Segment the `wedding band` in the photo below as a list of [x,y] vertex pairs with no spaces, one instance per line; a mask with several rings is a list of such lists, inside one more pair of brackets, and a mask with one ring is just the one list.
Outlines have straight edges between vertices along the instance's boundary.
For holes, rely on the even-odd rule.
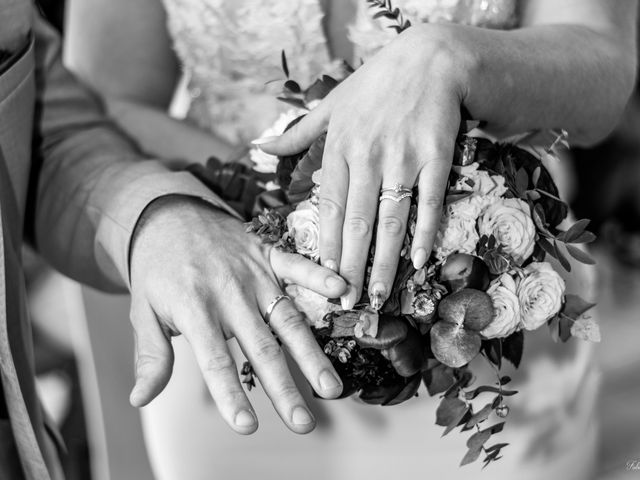
[[379,198],[380,202],[384,200],[391,200],[397,203],[399,203],[406,198],[410,198],[414,195],[412,189],[407,188],[400,183],[396,183],[393,187],[389,188],[384,188],[381,190],[381,194]]
[[265,322],[268,324],[270,323],[270,317],[274,309],[279,302],[286,299],[291,300],[289,296],[282,294],[277,296],[270,302],[270,303],[267,307],[264,317]]

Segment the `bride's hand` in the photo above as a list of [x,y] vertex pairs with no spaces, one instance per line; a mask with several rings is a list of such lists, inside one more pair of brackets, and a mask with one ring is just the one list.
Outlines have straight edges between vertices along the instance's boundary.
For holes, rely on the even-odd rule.
[[190,343],[206,383],[222,417],[236,432],[247,434],[256,430],[258,424],[256,415],[240,383],[237,369],[224,340],[234,336],[257,373],[262,385],[284,423],[294,432],[305,433],[314,428],[314,420],[290,374],[281,347],[268,326],[277,334],[317,393],[326,399],[340,396],[342,385],[333,367],[318,345],[304,319],[288,299],[276,303],[267,325],[264,320],[268,306],[282,293],[280,282],[284,280],[304,286],[330,298],[344,294],[347,284],[333,272],[297,255],[287,254],[261,244],[258,237],[247,235],[240,222],[198,200],[182,197],[166,197],[156,201],[146,210],[135,235],[131,258],[132,322],[136,337],[136,384],[130,397],[134,406],[145,405],[158,395],[169,381],[173,364],[173,354],[170,337],[182,333]]
[[326,130],[327,136],[323,159],[320,199],[320,254],[323,265],[338,271],[350,284],[349,292],[343,299],[343,308],[351,308],[361,295],[364,273],[376,217],[378,215],[375,257],[368,290],[372,301],[381,304],[390,294],[407,226],[410,201],[379,200],[381,190],[399,184],[407,188],[418,187],[419,195],[417,223],[411,256],[416,268],[422,268],[430,254],[441,216],[444,190],[451,166],[455,139],[458,131],[468,60],[456,44],[453,35],[450,41],[431,34],[435,29],[414,28],[404,32],[343,82],[299,123],[278,139],[259,146],[268,153],[286,155],[301,151]]

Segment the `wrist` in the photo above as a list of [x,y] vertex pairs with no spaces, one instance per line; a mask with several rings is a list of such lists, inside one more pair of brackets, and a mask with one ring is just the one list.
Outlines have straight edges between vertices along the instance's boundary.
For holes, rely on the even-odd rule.
[[[168,232],[183,231],[193,231],[193,225],[214,224],[219,224],[233,218],[223,210],[200,198],[179,194],[173,194],[160,197],[151,202],[142,213],[133,231],[128,264],[132,265],[132,259],[137,248],[147,243],[147,239],[162,243],[169,249],[174,239],[169,238]],[[141,247],[146,250],[146,245]]]
[[[449,85],[463,104],[468,98],[474,82],[478,79],[482,68],[482,59],[480,53],[474,44],[474,34],[467,26],[444,24],[420,24],[412,27],[403,33],[399,38],[404,38],[405,44],[402,49],[404,56],[418,57],[423,71],[431,83],[436,79]],[[416,52],[421,52],[417,56]]]

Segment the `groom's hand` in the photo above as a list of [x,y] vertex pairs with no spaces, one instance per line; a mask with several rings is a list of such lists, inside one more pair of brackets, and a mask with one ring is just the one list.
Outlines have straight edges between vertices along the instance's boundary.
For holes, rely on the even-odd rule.
[[[225,341],[234,335],[257,373],[262,385],[284,423],[294,432],[307,433],[314,428],[315,422],[288,369],[282,349],[263,318],[268,305],[282,293],[279,278],[305,286],[333,299],[346,292],[346,283],[333,272],[299,256],[283,253],[261,244],[257,237],[246,234],[241,223],[200,200],[177,196],[158,199],[146,209],[135,234],[131,260],[131,318],[136,338],[136,384],[129,398],[133,406],[144,406],[160,393],[169,381],[174,363],[170,337],[182,333],[190,343],[205,381],[222,417],[236,432],[246,434],[254,432],[258,425],[257,417],[241,385],[237,368]],[[270,316],[270,326],[288,350],[318,394],[326,399],[340,396],[342,385],[333,367],[316,342],[304,319],[288,299],[277,303]]]

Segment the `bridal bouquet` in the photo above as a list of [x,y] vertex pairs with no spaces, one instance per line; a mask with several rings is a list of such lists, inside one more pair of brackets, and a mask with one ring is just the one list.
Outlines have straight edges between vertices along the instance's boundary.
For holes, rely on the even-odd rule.
[[[372,306],[366,292],[352,310],[343,310],[338,299],[327,299],[296,285],[287,285],[286,292],[306,318],[318,342],[344,381],[344,396],[357,395],[366,403],[393,406],[417,396],[423,383],[429,395],[442,397],[436,412],[436,423],[445,428],[445,434],[457,428],[472,432],[462,464],[474,462],[483,452],[485,465],[500,458],[504,442],[487,446],[491,436],[502,431],[509,409],[505,399],[518,392],[507,389],[511,379],[500,372],[504,361],[520,366],[526,333],[546,326],[555,340],[567,341],[571,336],[598,342],[598,326],[586,313],[593,305],[565,291],[565,283],[554,265],[571,270],[569,258],[592,265],[593,261],[578,245],[592,242],[596,237],[586,229],[589,220],[580,220],[564,231],[558,228],[569,212],[541,158],[545,156],[555,157],[558,147],[567,142],[562,132],[548,149],[540,151],[526,148],[520,143],[496,143],[467,128],[461,128],[446,194],[439,232],[430,258],[425,267],[417,271],[409,258],[417,212],[417,193],[413,196],[405,241],[391,295],[379,309]],[[250,153],[257,171],[272,176],[268,192],[284,200],[253,218],[247,229],[278,249],[300,254],[318,263],[319,220],[318,201],[325,134],[299,155],[276,158],[254,148]],[[291,127],[340,82],[326,75],[306,89],[290,78],[284,52],[281,61],[287,78],[281,100],[293,105],[264,136],[277,135]],[[473,386],[478,362],[487,362],[495,374],[495,383]],[[373,2],[384,16],[398,20],[400,30],[408,25],[396,9],[383,9],[387,2]],[[367,272],[371,268],[376,242],[371,247]],[[550,256],[558,260],[553,264],[547,261]]]

